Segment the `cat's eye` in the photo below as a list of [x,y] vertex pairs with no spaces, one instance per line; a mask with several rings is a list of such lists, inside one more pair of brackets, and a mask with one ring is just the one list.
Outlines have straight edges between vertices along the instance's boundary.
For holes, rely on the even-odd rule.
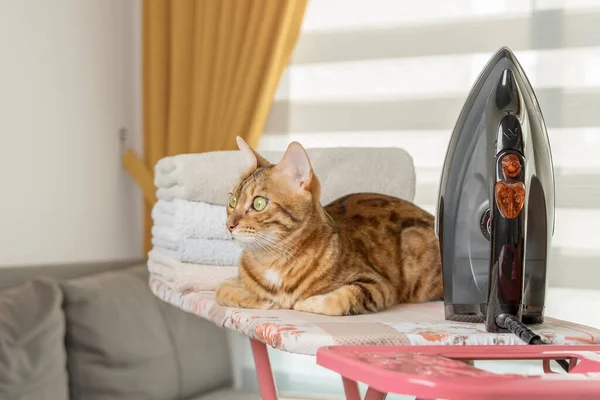
[[237,199],[234,194],[230,194],[229,200],[228,203],[231,208],[235,208],[235,207],[237,203]]
[[263,197],[259,196],[258,196],[254,198],[253,203],[253,207],[256,211],[260,211],[264,210],[267,204],[267,199]]

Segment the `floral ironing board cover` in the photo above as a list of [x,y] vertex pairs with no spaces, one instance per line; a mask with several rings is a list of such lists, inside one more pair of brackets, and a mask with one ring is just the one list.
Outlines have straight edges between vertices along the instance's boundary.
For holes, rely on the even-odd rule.
[[[495,334],[486,332],[483,324],[453,322],[444,319],[443,302],[400,305],[376,314],[339,317],[333,317],[288,310],[262,310],[222,307],[215,301],[214,292],[178,292],[171,289],[160,280],[150,277],[150,288],[157,297],[187,312],[195,314],[222,327],[234,330],[278,349],[288,352],[309,355],[316,355],[318,349],[325,346],[344,345],[350,346],[373,345],[518,345],[525,344],[512,334]],[[590,327],[547,317],[544,323],[533,328],[538,334],[542,335],[552,344],[600,344],[600,330]]]

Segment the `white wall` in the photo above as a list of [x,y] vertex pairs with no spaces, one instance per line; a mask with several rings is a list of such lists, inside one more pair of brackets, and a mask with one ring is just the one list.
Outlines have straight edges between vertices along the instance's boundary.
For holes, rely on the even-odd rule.
[[139,106],[139,60],[136,41],[139,29],[139,5],[137,1],[105,0],[2,0],[0,15],[0,180],[0,266],[80,262],[137,258],[141,257],[141,194],[121,166],[121,146],[118,129],[125,127],[130,133],[130,143],[139,149]]

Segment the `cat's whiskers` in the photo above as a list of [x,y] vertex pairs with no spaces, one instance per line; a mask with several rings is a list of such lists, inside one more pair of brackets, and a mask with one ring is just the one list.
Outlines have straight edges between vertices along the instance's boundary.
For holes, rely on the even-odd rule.
[[257,236],[255,239],[262,249],[268,252],[270,256],[271,256],[275,259],[279,258],[281,255],[277,248],[276,248],[272,246],[260,236]]
[[252,236],[252,243],[256,245],[259,249],[266,251],[269,255],[275,259],[278,258],[278,254],[276,253],[264,243],[261,241],[259,237],[254,236],[253,238]]
[[298,259],[299,248],[300,249],[298,244],[290,243],[286,243],[282,241],[281,242],[275,243],[274,244],[280,247],[288,253],[289,253],[294,260]]
[[285,247],[279,243],[274,239],[270,237],[260,233],[256,233],[256,236],[262,240],[264,244],[272,248],[278,252],[280,256],[287,256],[287,259],[292,259],[296,260],[297,259],[296,255],[292,251],[296,250],[295,248],[289,249]]
[[282,239],[278,239],[271,237],[265,236],[265,240],[267,240],[272,244],[275,246],[278,246],[292,253],[297,251],[298,250],[298,246],[293,244],[287,245],[287,247],[282,244],[284,243]]
[[278,243],[270,242],[268,243],[282,253],[282,255],[286,255],[290,259],[296,260],[297,258],[293,251],[294,249],[290,249],[285,247]]

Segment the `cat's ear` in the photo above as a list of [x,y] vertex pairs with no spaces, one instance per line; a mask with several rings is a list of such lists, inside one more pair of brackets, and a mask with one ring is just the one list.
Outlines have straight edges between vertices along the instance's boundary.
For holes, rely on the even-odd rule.
[[297,185],[301,188],[307,190],[309,189],[314,177],[313,170],[308,156],[305,150],[299,142],[292,142],[288,147],[281,161],[277,167],[279,169],[289,178],[292,183]]
[[247,144],[241,137],[237,136],[236,139],[239,149],[243,154],[246,160],[246,164],[247,168],[251,170],[255,170],[262,167],[270,165],[271,163],[265,159]]

